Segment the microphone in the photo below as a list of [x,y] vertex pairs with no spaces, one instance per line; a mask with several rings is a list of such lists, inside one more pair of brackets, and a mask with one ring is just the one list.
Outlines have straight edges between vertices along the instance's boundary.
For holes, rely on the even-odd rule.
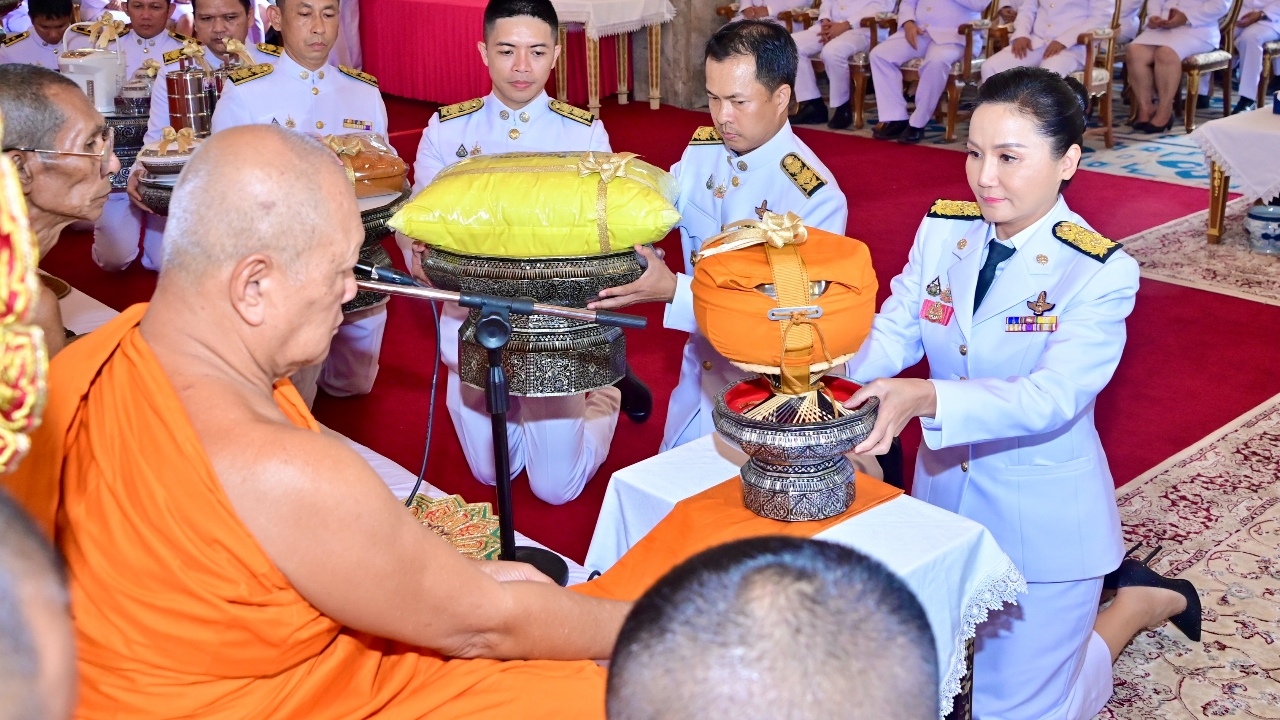
[[416,287],[420,285],[414,277],[409,274],[390,267],[382,267],[371,264],[360,259],[355,265],[354,270],[357,275],[374,281],[398,285]]

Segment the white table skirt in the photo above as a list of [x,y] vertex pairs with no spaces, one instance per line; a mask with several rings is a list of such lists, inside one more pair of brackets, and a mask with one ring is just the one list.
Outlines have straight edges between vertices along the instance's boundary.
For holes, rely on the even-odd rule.
[[[819,533],[814,538],[850,546],[885,564],[913,590],[929,618],[939,655],[941,716],[948,714],[966,670],[965,644],[990,611],[1016,601],[1016,593],[1026,591],[1025,580],[985,527],[976,522],[903,495]],[[746,456],[715,433],[615,472],[610,481],[585,564],[589,570],[605,571],[667,515],[676,503],[737,475]]]
[[1272,112],[1269,101],[1262,108],[1210,121],[1198,127],[1191,136],[1209,159],[1219,165],[1225,174],[1237,182],[1248,203],[1259,198],[1266,201],[1280,194],[1280,116]]
[[632,32],[671,21],[676,15],[675,9],[669,0],[551,0],[561,24],[582,24],[588,37],[593,39]]

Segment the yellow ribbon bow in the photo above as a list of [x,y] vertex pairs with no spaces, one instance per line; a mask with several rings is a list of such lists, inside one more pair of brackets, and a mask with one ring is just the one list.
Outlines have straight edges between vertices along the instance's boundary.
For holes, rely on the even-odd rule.
[[181,154],[191,149],[195,143],[195,137],[194,132],[191,127],[186,127],[180,130],[176,130],[172,127],[165,127],[162,132],[162,137],[157,147],[157,155],[163,155],[168,154],[169,145],[176,143],[176,151]]
[[807,230],[800,217],[791,212],[783,215],[765,211],[760,221],[740,220],[725,226],[725,231],[709,239],[705,244],[722,241],[720,245],[699,252],[695,258],[695,262],[713,255],[742,249],[765,243],[775,248],[803,244],[807,239]]
[[596,158],[593,152],[588,152],[578,163],[578,169],[579,177],[585,177],[591,174],[596,173],[600,175],[603,182],[607,183],[616,178],[627,178],[627,162],[639,155],[628,152],[609,154],[606,159],[602,161]]
[[94,22],[90,27],[89,35],[91,44],[98,49],[105,49],[112,40],[117,40],[125,33],[125,25],[122,21],[110,19],[109,14]]
[[144,60],[140,68],[144,72],[147,77],[154,79],[159,74],[162,64],[157,60],[153,58],[149,58]]
[[255,64],[254,60],[247,50],[243,42],[233,38],[225,38],[224,45],[228,56],[237,58],[245,66],[251,66]]
[[373,136],[357,134],[335,135],[331,134],[324,137],[323,142],[336,154],[343,165],[349,180],[355,185],[356,179],[352,158],[362,152],[380,150],[387,151],[387,147],[374,140]]
[[197,61],[206,73],[212,73],[213,69],[204,57],[205,53],[204,47],[192,38],[185,41],[180,53],[185,58]]

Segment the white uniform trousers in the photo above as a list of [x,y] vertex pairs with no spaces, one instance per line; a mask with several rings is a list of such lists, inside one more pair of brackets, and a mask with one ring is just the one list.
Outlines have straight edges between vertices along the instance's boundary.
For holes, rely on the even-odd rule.
[[94,243],[91,249],[91,256],[100,267],[109,272],[123,271],[139,254],[139,239],[145,225],[146,231],[143,240],[143,266],[149,270],[158,271],[162,257],[162,240],[164,228],[164,217],[153,216],[134,206],[125,191],[112,191],[108,197],[101,216],[94,224]]
[[1102,585],[1102,577],[1078,581],[1051,583],[1028,583],[1028,594],[1018,595],[1018,604],[993,613],[978,627],[975,642],[973,713],[974,720],[1088,720],[1101,711],[1112,694],[1112,669],[1110,651],[1104,640],[1093,631]]
[[[1236,30],[1236,39],[1235,46],[1239,53],[1240,75],[1239,96],[1256,101],[1257,89],[1261,75],[1263,57],[1262,48],[1265,43],[1280,39],[1280,31],[1274,24],[1267,22],[1256,22],[1250,26]],[[1280,65],[1278,60],[1275,65]]]
[[1064,77],[1083,69],[1085,58],[1085,48],[1078,46],[1068,48],[1054,56],[1046,59],[1042,56],[1047,48],[1047,44],[1037,48],[1029,49],[1026,55],[1020,59],[1014,56],[1011,47],[1006,47],[987,59],[981,70],[981,76],[983,81],[1000,72],[1017,67],[1042,67]]
[[800,55],[796,78],[796,100],[800,102],[819,98],[820,94],[812,59],[819,58],[823,61],[829,83],[830,105],[834,107],[849,102],[851,94],[849,60],[855,53],[867,51],[870,45],[869,30],[864,28],[852,28],[825,44],[818,40],[819,24],[792,34]]
[[[576,498],[607,457],[618,420],[621,392],[611,386],[585,394],[557,397],[511,397],[507,418],[508,445],[512,478],[527,468],[531,488],[536,496],[550,504],[561,505]],[[474,476],[481,482],[491,485],[496,483],[491,416],[488,412],[485,392],[462,383],[458,373],[458,333],[469,311],[453,303],[445,303],[440,322],[441,356],[448,369],[446,403],[465,456]]]
[[318,386],[336,398],[365,394],[371,391],[379,369],[379,357],[386,324],[387,312],[385,303],[381,306],[363,310],[344,319],[333,338],[328,355],[322,363],[300,369],[290,379],[308,406],[312,407]]
[[[911,127],[922,128],[926,126],[937,108],[938,102],[945,90],[951,65],[962,58],[964,45],[935,43],[926,33],[917,35],[917,48],[912,48],[900,30],[872,50],[869,56],[880,122],[909,120]],[[903,92],[903,81],[900,66],[918,56],[925,59],[919,70],[919,81],[915,92],[916,106],[909,118]]]

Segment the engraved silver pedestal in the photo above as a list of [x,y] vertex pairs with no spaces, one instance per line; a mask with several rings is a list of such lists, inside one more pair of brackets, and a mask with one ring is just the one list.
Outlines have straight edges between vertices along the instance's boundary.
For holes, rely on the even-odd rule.
[[[854,470],[844,455],[869,435],[877,416],[878,398],[872,398],[846,416],[818,423],[800,424],[783,424],[752,419],[730,409],[725,396],[740,384],[727,386],[717,395],[714,420],[717,429],[723,436],[739,445],[750,458],[741,468],[745,506],[762,517],[786,521],[820,520],[840,514],[852,504],[855,495]],[[822,382],[848,379],[829,374]]]
[[[377,204],[375,200],[365,199],[359,200],[361,219],[365,232],[365,238],[358,256],[362,262],[381,267],[392,267],[391,258],[381,244],[382,240],[394,231],[386,223],[410,198],[411,192],[406,181],[404,190],[388,204]],[[350,313],[374,306],[387,300],[387,296],[377,293],[362,290],[350,301],[343,304],[343,313]]]

